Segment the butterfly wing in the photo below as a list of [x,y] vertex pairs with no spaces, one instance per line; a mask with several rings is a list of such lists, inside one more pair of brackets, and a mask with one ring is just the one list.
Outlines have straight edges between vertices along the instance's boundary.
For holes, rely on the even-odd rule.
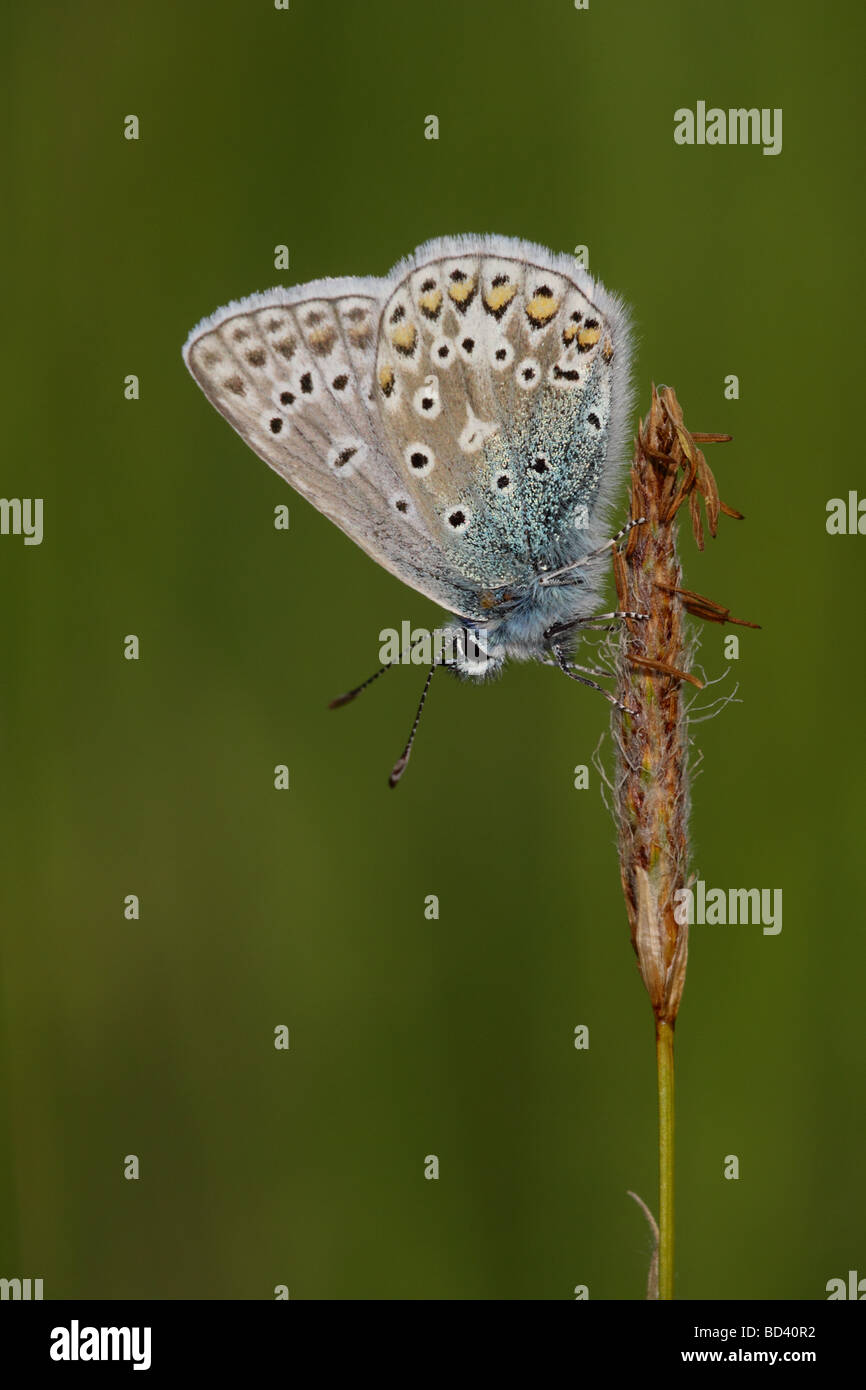
[[458,612],[470,602],[470,591],[458,573],[446,573],[442,555],[420,525],[406,494],[403,473],[385,442],[373,398],[373,372],[384,281],[349,279],[324,281],[290,290],[277,289],[230,304],[200,324],[191,334],[184,348],[185,363],[209,400],[257,454],[375,560],[412,587]]
[[226,306],[193,330],[183,352],[187,365],[207,396],[255,452],[384,568],[454,613],[480,620],[544,570],[580,557],[606,538],[605,506],[616,484],[621,441],[615,425],[627,416],[629,334],[622,306],[570,260],[533,245],[506,239],[465,237],[426,244],[384,280],[326,280],[288,290],[278,289]]
[[540,572],[580,558],[608,537],[607,504],[618,480],[622,440],[616,423],[627,418],[629,334],[623,307],[570,260],[530,244],[499,238],[460,238],[427,244],[393,277],[394,287],[381,315],[376,366],[376,395],[386,441],[396,462],[404,466],[413,510],[451,568],[474,588],[476,617],[493,608],[504,592],[524,589]]

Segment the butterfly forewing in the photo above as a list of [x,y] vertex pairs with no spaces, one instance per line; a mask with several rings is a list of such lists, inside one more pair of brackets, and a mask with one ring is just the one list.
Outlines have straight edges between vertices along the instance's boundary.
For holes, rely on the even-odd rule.
[[[284,300],[279,290],[236,303],[217,313],[192,334],[184,352],[188,367],[208,397],[248,444],[266,462],[376,560],[411,585],[443,602],[443,593],[428,577],[438,567],[435,549],[415,520],[402,477],[382,436],[381,424],[372,399],[379,298],[352,294]],[[466,597],[451,587],[447,598]]]

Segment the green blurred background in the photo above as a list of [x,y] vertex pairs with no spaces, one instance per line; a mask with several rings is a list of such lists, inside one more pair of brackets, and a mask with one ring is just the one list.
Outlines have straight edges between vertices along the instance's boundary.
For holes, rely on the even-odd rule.
[[[422,673],[398,670],[350,709],[331,715],[326,702],[373,669],[381,627],[436,622],[436,609],[377,567],[253,456],[201,396],[179,357],[189,327],[231,297],[329,274],[380,273],[429,236],[487,230],[590,251],[590,269],[635,306],[640,409],[654,380],[674,384],[693,430],[730,430],[736,442],[709,450],[726,501],[746,512],[701,554],[685,539],[686,583],[763,624],[727,663],[720,629],[705,630],[700,658],[710,676],[739,682],[739,702],[695,730],[704,765],[694,791],[695,867],[709,885],[784,889],[784,929],[695,927],[678,1035],[678,1297],[822,1299],[827,1279],[865,1268],[864,1215],[862,596],[866,539],[826,535],[826,500],[863,485],[856,411],[862,376],[862,7],[745,0],[712,7],[674,0],[437,3],[157,3],[16,5],[2,62],[7,170],[4,495],[45,498],[44,544],[0,537],[3,604],[0,1276],[43,1277],[46,1298],[270,1298],[281,1283],[297,1298],[547,1299],[643,1297],[650,1241],[629,1187],[655,1205],[655,1097],[651,1014],[629,944],[610,819],[598,791],[572,788],[609,720],[605,702],[546,669],[515,666],[491,688],[435,684],[410,771],[396,794],[385,783],[410,721]],[[675,146],[673,111],[698,102],[784,109],[784,151]],[[273,271],[276,244],[290,246],[291,274]],[[292,507],[288,534],[272,528],[277,503]],[[286,762],[292,789],[273,790],[273,766]],[[122,659],[127,633],[140,636],[140,661]],[[124,400],[126,374],[140,375],[141,400]],[[426,1154],[440,1156],[440,1181],[423,1179]],[[290,1051],[273,1049],[277,1024],[291,1027]],[[723,1179],[725,1155],[740,1156],[740,1180]],[[140,921],[123,916],[128,893],[141,895]],[[723,398],[726,374],[740,376],[740,400]],[[122,1177],[128,1153],[141,1159],[140,1181]],[[438,143],[422,138],[429,113],[441,119]],[[141,121],[138,143],[122,138],[128,113]],[[589,1051],[572,1047],[578,1023],[590,1026]],[[440,895],[440,920],[424,920],[429,893]]]

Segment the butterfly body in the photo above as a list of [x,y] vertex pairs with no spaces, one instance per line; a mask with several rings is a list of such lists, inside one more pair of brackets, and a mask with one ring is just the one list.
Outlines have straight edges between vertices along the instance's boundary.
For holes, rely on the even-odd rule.
[[[550,653],[550,631],[596,614],[606,566],[591,557],[611,534],[611,504],[618,484],[629,409],[630,332],[624,308],[574,260],[529,243],[498,237],[455,237],[427,243],[385,277],[334,279],[253,295],[218,311],[192,331],[184,350],[185,362],[207,396],[256,453],[384,567],[451,614],[459,674],[484,679],[497,672],[506,659],[536,659]],[[484,659],[464,654],[478,640]]]

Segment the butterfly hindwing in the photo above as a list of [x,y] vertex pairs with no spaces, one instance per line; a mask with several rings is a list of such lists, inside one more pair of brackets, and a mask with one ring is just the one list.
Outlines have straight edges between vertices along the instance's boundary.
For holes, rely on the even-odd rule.
[[619,444],[608,429],[614,378],[615,336],[624,368],[628,345],[620,307],[581,271],[540,248],[493,239],[475,244],[435,243],[417,253],[418,262],[397,284],[382,313],[375,379],[384,431],[395,458],[402,451],[416,506],[454,566],[483,591],[523,587],[543,570],[580,557],[597,544],[606,523],[601,507],[606,462]]

